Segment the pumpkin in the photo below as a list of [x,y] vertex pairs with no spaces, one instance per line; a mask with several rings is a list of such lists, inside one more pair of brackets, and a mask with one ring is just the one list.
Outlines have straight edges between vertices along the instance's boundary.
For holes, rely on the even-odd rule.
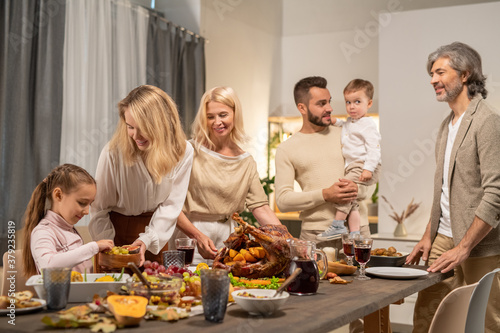
[[109,310],[114,316],[119,326],[133,326],[138,325],[143,318],[146,313],[148,303],[148,299],[144,297],[140,296],[109,295],[107,299],[108,305]]
[[83,282],[83,278],[80,272],[74,271],[72,271],[71,274],[71,282]]
[[115,280],[112,276],[106,275],[96,279],[95,282],[114,282]]

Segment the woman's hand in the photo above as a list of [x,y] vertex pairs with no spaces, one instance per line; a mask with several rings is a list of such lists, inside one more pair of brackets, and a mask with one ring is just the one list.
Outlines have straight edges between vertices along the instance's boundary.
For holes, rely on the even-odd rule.
[[202,233],[200,231],[200,234],[196,237],[198,250],[201,256],[205,259],[214,259],[217,253],[217,249],[215,245],[211,239]]
[[114,247],[114,243],[113,240],[108,239],[105,239],[97,241],[96,242],[99,248],[99,252],[104,252],[102,251],[110,250]]
[[140,246],[140,255],[141,255],[139,267],[141,267],[143,264],[145,260],[145,256],[146,246],[141,240],[137,239],[130,245],[135,246]]

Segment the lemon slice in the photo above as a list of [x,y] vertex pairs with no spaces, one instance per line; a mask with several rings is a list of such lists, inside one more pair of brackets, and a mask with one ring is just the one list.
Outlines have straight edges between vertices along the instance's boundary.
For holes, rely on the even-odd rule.
[[208,264],[206,263],[200,263],[196,266],[196,270],[208,269],[210,268]]

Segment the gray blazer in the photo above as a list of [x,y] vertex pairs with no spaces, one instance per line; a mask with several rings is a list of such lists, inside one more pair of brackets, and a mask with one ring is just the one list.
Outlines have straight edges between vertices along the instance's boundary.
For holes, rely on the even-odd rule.
[[[450,211],[451,227],[455,246],[461,241],[476,216],[494,228],[471,252],[470,257],[482,257],[500,254],[500,230],[498,226],[500,221],[500,116],[497,111],[486,102],[481,96],[477,95],[471,101],[464,115],[451,152],[449,171],[450,197]],[[436,159],[436,169],[434,181],[434,194],[431,215],[431,239],[435,239],[441,215],[440,201],[442,188],[444,158],[448,133],[448,125],[453,116],[453,112],[441,123],[436,143],[435,155]]]

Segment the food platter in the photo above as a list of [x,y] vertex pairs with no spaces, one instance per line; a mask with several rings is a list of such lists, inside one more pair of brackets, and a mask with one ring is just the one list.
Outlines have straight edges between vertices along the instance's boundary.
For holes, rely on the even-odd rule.
[[[43,309],[44,306],[45,308],[46,302],[44,299],[33,298],[29,301],[33,301],[40,302],[40,305],[32,307],[22,308],[15,308],[15,314],[24,314],[34,312]],[[0,309],[0,313],[1,315],[10,313],[11,309]]]
[[[128,274],[124,274],[119,281],[107,282],[93,282],[98,278],[108,275],[113,275],[111,274],[104,274],[93,273],[89,274],[86,274],[87,278],[87,282],[71,282],[70,292],[68,302],[92,302],[94,294],[98,294],[102,297],[106,296],[107,291],[118,293],[121,287],[126,284],[126,280],[131,276]],[[35,275],[30,277],[26,283],[27,286],[33,286],[39,298],[46,299],[45,290],[43,286],[43,279],[41,275]],[[114,273],[117,278],[121,274]]]
[[428,275],[428,272],[424,270],[402,267],[371,267],[366,269],[366,273],[377,277],[391,279],[413,279],[418,278],[422,276]]

